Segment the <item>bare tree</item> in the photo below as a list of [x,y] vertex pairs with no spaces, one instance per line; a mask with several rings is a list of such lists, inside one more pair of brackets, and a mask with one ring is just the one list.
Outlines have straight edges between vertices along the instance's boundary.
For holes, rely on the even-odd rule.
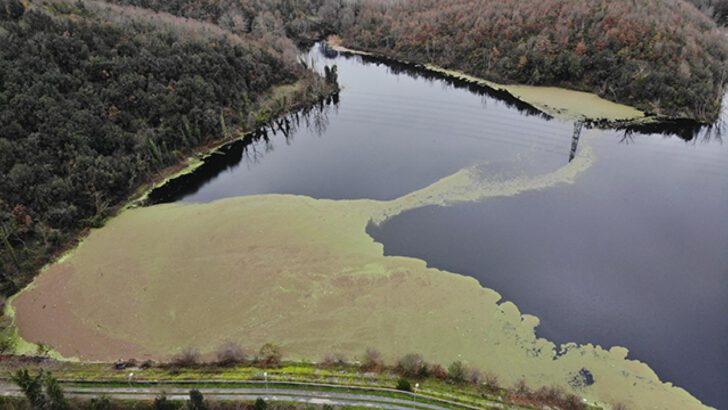
[[381,370],[384,366],[384,362],[381,353],[377,350],[372,348],[368,348],[365,353],[362,362],[362,369],[366,371],[377,371]]
[[172,363],[178,366],[187,367],[191,367],[199,364],[199,352],[190,347],[184,349],[178,354],[173,357]]
[[237,343],[233,342],[227,342],[218,349],[216,356],[216,363],[220,366],[232,366],[240,364],[245,362],[247,357],[244,351]]

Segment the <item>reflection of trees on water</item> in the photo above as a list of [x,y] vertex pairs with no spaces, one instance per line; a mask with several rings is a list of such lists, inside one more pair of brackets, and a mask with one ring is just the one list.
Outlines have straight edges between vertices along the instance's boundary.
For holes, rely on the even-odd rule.
[[622,136],[621,143],[629,143],[634,141],[634,135],[644,134],[647,135],[662,135],[668,137],[676,136],[687,142],[697,143],[698,142],[705,143],[713,141],[722,143],[722,137],[728,122],[724,115],[717,122],[712,124],[701,124],[694,121],[685,119],[665,120],[658,123],[650,123],[617,127],[617,129],[623,131]]
[[[482,105],[485,107],[494,100],[504,103],[507,107],[516,109],[522,114],[541,117],[548,120],[553,118],[530,105],[515,98],[506,91],[496,90],[486,86],[451,77],[441,73],[434,72],[420,65],[403,63],[387,58],[338,52],[323,44],[320,48],[320,55],[329,59],[340,57],[355,59],[364,65],[384,65],[389,73],[395,75],[403,75],[418,80],[423,80],[429,83],[439,82],[444,88],[450,87],[466,89],[471,92],[481,96]],[[663,120],[659,122],[624,126],[611,127],[607,124],[589,124],[589,126],[595,125],[601,128],[615,128],[623,131],[620,142],[627,144],[634,142],[634,134],[642,134],[676,136],[686,141],[695,142],[708,142],[713,141],[722,142],[724,127],[728,126],[728,113],[724,113],[719,121],[713,124],[706,125],[687,119]],[[728,104],[728,97],[723,105]],[[569,160],[573,159],[572,153]]]
[[431,84],[437,82],[445,89],[450,87],[468,90],[474,94],[483,96],[484,100],[494,99],[504,103],[507,107],[516,109],[524,115],[535,116],[550,120],[554,117],[542,112],[531,105],[516,98],[506,91],[494,89],[484,85],[452,77],[442,73],[435,72],[421,65],[401,62],[388,58],[364,55],[356,55],[348,53],[340,53],[323,44],[320,48],[322,56],[331,59],[341,56],[348,59],[355,59],[364,65],[384,65],[389,73],[395,75],[403,75],[418,80],[423,80]]
[[315,105],[276,119],[239,139],[223,146],[204,159],[204,163],[194,171],[171,180],[162,186],[155,189],[149,194],[146,204],[171,203],[195,193],[209,181],[213,179],[223,172],[243,164],[249,168],[261,162],[264,157],[275,150],[274,139],[280,137],[289,145],[293,143],[294,135],[303,127],[318,136],[323,135],[329,124],[329,116],[332,110],[338,112],[338,96],[322,100]]

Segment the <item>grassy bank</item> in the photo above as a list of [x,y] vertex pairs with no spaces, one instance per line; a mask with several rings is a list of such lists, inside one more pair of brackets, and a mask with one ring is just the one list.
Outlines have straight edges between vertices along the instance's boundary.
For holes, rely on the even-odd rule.
[[305,395],[311,392],[326,392],[367,396],[367,400],[375,402],[379,399],[394,399],[411,401],[413,409],[418,404],[430,404],[453,409],[476,408],[536,408],[544,406],[566,409],[597,409],[602,408],[588,405],[557,390],[531,391],[526,385],[511,390],[479,380],[455,380],[453,374],[443,373],[435,375],[409,375],[400,367],[380,366],[373,368],[343,362],[327,363],[285,362],[272,366],[261,366],[260,362],[222,366],[212,363],[181,366],[174,364],[143,364],[79,363],[57,362],[26,358],[10,358],[6,356],[0,368],[9,373],[20,367],[29,369],[33,374],[42,371],[51,372],[69,392],[84,392],[92,388],[112,392],[116,389],[152,389],[178,395],[193,389],[214,389],[216,395],[234,394],[237,389],[264,389],[272,394],[283,390],[288,395]]

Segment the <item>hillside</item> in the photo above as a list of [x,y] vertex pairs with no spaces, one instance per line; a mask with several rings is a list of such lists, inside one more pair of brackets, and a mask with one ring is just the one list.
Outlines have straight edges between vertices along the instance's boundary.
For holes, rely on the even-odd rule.
[[[344,26],[351,23],[351,14],[353,7],[340,0],[168,0],[107,0],[112,3],[135,6],[216,24],[234,33],[262,37],[269,35],[284,36],[297,40],[314,39],[331,32],[338,31]],[[345,18],[344,12],[349,13]]]
[[688,0],[692,3],[702,12],[716,21],[720,25],[725,26],[728,22],[728,0]]
[[342,30],[344,45],[418,63],[431,63],[497,82],[560,86],[573,89],[593,92],[612,101],[629,104],[648,112],[673,117],[684,117],[713,122],[718,116],[725,85],[728,50],[724,35],[711,20],[690,4],[681,0],[621,0],[617,1],[543,0],[455,0],[446,2],[431,0],[412,0],[405,2],[366,2],[357,6],[355,22]]
[[296,91],[274,102],[279,111],[314,100],[331,91],[322,80],[298,64],[294,44],[285,37],[273,35],[258,38],[231,34],[217,26],[135,8],[125,8],[97,2],[36,1],[30,4],[14,0],[0,0],[0,187],[0,275],[5,292],[12,292],[59,250],[65,247],[81,230],[98,224],[143,184],[161,170],[177,164],[196,148],[253,127],[256,121],[276,113],[260,108],[274,100],[273,90],[276,86],[297,83]]

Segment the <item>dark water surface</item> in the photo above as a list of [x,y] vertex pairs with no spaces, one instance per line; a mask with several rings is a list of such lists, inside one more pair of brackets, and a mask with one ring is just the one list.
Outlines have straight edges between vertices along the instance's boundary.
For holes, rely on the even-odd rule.
[[385,254],[412,256],[426,260],[430,266],[472,276],[517,304],[521,311],[538,316],[542,321],[536,333],[552,341],[626,346],[631,357],[647,362],[661,378],[685,388],[706,403],[728,409],[728,170],[724,159],[728,157],[728,147],[717,143],[691,145],[674,138],[640,137],[630,146],[618,145],[617,139],[605,132],[596,143],[598,162],[572,185],[449,207],[428,207],[409,211],[388,221],[380,228],[369,228],[373,237],[385,245]]
[[225,149],[230,155],[215,155],[201,172],[153,193],[152,202],[206,202],[226,197],[256,194],[279,193],[310,195],[317,198],[346,199],[360,198],[393,199],[426,186],[464,167],[484,161],[504,162],[523,155],[533,156],[532,167],[540,169],[553,169],[564,164],[569,155],[572,125],[553,120],[521,103],[496,99],[485,94],[485,90],[429,78],[403,68],[365,62],[358,58],[325,58],[315,47],[309,56],[317,59],[317,68],[323,69],[324,64],[338,66],[339,80],[343,87],[338,103],[325,104],[289,120],[294,127],[286,137],[276,126],[267,128],[268,139],[261,137],[254,141],[240,142]]
[[[597,155],[596,164],[578,177],[576,184],[450,207],[429,207],[409,211],[369,231],[383,245],[387,254],[419,257],[435,267],[475,277],[485,286],[496,290],[523,311],[541,318],[538,334],[556,342],[572,342],[627,346],[631,357],[647,362],[662,378],[685,388],[708,405],[728,409],[728,148],[714,131],[699,130],[690,124],[677,123],[667,128],[652,127],[633,131],[595,131],[588,138]],[[465,85],[426,76],[403,67],[368,63],[359,58],[323,57],[316,47],[311,53],[319,66],[337,64],[344,89],[338,101],[289,118],[292,128],[284,134],[279,130],[230,145],[211,158],[200,170],[153,193],[154,202],[205,202],[232,196],[271,193],[303,194],[319,198],[358,198],[391,199],[423,187],[466,166],[488,161],[492,170],[518,163],[527,172],[547,172],[565,164],[569,159],[574,125],[537,114],[529,107]]]

